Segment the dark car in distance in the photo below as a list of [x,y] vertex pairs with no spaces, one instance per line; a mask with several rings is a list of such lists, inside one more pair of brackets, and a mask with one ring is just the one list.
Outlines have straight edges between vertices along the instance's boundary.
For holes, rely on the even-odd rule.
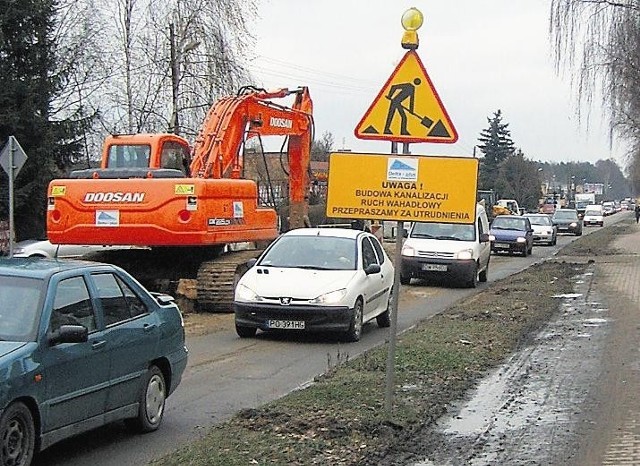
[[170,296],[150,293],[125,271],[113,265],[72,260],[14,258],[0,260],[0,371],[0,463],[28,466],[36,453],[64,439],[118,420],[124,420],[127,426],[139,432],[155,431],[160,425],[164,414],[165,400],[178,386],[187,363],[187,352],[182,314]]
[[533,230],[529,218],[523,216],[509,215],[500,215],[495,218],[491,224],[490,231],[491,250],[494,254],[503,252],[512,254],[519,253],[526,257],[528,255],[532,253],[533,245]]
[[556,209],[552,217],[553,224],[557,226],[558,233],[566,233],[573,234],[581,237],[583,229],[583,223],[579,217],[577,211],[574,209],[560,208],[562,209]]

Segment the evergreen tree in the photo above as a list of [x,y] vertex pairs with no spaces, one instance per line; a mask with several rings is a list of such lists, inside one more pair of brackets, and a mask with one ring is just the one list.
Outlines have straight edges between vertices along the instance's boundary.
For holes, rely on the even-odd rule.
[[[77,119],[53,120],[52,104],[64,84],[64,75],[57,70],[56,51],[53,35],[56,0],[0,0],[0,145],[4,144],[10,135],[15,136],[29,157],[15,181],[15,205],[16,239],[44,236],[47,188],[50,180],[61,174],[63,169],[75,159],[80,147],[77,135],[84,121]],[[4,173],[0,181],[2,196],[1,216],[7,219],[8,177]]]
[[521,150],[518,149],[513,156],[506,158],[501,164],[499,168],[499,174],[495,183],[496,188],[503,198],[512,199],[516,199],[520,206],[528,210],[535,210],[542,195],[540,177],[536,163],[525,158]]
[[480,189],[495,189],[495,181],[498,175],[500,164],[506,159],[514,153],[514,144],[511,138],[507,123],[503,123],[501,109],[494,113],[493,118],[487,118],[490,127],[483,130],[478,140],[482,143],[479,147],[484,156],[480,162],[480,166],[479,185]]

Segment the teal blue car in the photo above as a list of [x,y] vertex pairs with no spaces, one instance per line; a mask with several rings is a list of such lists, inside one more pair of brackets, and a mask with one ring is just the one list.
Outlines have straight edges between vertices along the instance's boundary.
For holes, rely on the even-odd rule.
[[127,426],[140,433],[158,429],[163,418],[165,402],[179,384],[186,366],[188,354],[181,312],[170,296],[149,292],[123,269],[112,265],[81,261],[13,258],[0,260],[0,465],[29,465],[36,453],[61,440],[115,421],[124,420]]

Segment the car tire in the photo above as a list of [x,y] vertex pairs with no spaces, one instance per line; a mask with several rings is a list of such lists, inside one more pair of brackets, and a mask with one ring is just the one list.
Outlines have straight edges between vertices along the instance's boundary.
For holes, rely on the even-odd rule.
[[401,273],[400,276],[400,283],[403,285],[409,285],[411,281],[411,276],[409,275],[405,275]]
[[236,327],[236,332],[240,338],[250,338],[255,337],[258,328],[252,327],[241,326],[236,324],[235,329]]
[[31,464],[35,451],[35,429],[33,419],[31,412],[26,405],[20,402],[14,402],[5,409],[0,420],[0,437],[1,441],[0,450],[0,464],[7,465],[27,465]]
[[138,416],[134,418],[126,420],[127,427],[137,432],[144,433],[151,432],[157,430],[162,422],[167,394],[167,390],[165,378],[161,370],[153,364],[147,371],[142,380],[142,389],[140,394]]
[[469,288],[475,288],[477,287],[478,279],[478,266],[475,262],[465,282],[466,287]]
[[358,298],[355,303],[351,320],[349,328],[345,334],[345,340],[348,342],[355,342],[359,341],[361,336],[363,324],[363,302],[361,298]]
[[479,277],[478,278],[480,282],[487,282],[488,278],[489,267],[490,261],[487,261],[487,264],[485,269],[479,273]]
[[387,307],[385,311],[376,317],[376,322],[380,328],[386,328],[390,327],[391,323],[390,314],[392,306],[393,294],[393,284],[389,295],[387,303]]

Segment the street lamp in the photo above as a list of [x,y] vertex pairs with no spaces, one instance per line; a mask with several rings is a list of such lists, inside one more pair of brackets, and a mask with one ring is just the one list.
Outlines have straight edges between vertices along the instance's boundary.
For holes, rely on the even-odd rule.
[[169,27],[170,41],[170,59],[172,90],[172,113],[169,126],[172,133],[176,134],[180,134],[179,114],[178,101],[179,97],[180,75],[180,68],[184,55],[201,45],[199,41],[193,40],[179,48],[176,42],[176,38],[174,24],[170,23]]

